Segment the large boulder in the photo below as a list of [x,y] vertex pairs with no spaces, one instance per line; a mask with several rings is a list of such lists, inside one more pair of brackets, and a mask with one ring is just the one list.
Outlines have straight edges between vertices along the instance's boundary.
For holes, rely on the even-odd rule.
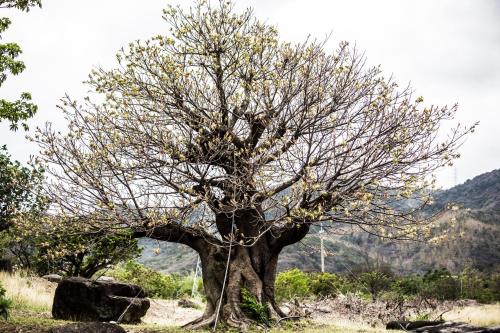
[[93,281],[88,279],[77,277],[63,279],[58,285],[55,292],[52,310],[52,314],[55,319],[60,319],[78,321],[90,321],[107,322],[111,321],[123,323],[136,323],[140,322],[140,318],[144,316],[149,308],[150,304],[143,289],[136,285],[126,284],[107,281]]
[[62,326],[52,328],[49,332],[52,333],[83,333],[81,332],[90,333],[127,333],[121,326],[114,324],[110,323],[92,322],[89,323],[73,323]]

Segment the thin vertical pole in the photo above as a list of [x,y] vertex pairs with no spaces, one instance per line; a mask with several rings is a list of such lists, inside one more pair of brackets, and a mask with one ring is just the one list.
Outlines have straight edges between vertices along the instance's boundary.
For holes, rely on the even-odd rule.
[[321,272],[323,273],[325,272],[324,257],[324,243],[323,234],[324,232],[322,223],[321,222],[320,229],[320,235],[321,259]]
[[321,236],[321,272],[323,273],[325,272],[324,261],[324,251],[323,236]]
[[191,297],[194,297],[196,289],[197,281],[200,269],[200,257],[198,256],[196,265],[194,278],[193,281]]

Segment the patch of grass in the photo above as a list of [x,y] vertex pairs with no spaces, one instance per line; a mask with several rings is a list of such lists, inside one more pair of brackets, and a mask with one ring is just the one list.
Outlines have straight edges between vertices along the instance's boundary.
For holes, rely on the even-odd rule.
[[461,308],[456,308],[449,312],[444,314],[443,317],[446,320],[465,322],[469,323],[473,325],[486,327],[491,326],[496,326],[500,325],[500,303],[496,303],[496,304],[469,306]]
[[338,332],[338,333],[343,332],[349,333],[360,332],[373,333],[392,332],[380,327],[373,327],[365,323],[345,319],[339,318],[333,321],[330,320],[326,322],[320,323],[317,322],[316,325],[306,327],[301,331],[309,333]]
[[16,333],[20,332],[27,333],[43,333],[48,332],[50,328],[68,323],[67,321],[57,320],[51,319],[53,318],[43,317],[43,314],[35,312],[23,310],[17,310],[13,309],[8,319],[9,320],[1,321],[0,319],[0,332],[11,333]]
[[[127,332],[132,333],[184,333],[193,332],[179,327],[163,326],[159,325],[147,324],[139,324],[137,325],[121,325]],[[203,330],[197,330],[196,333],[210,333],[213,331]]]
[[57,285],[38,277],[33,277],[27,276],[21,272],[18,272],[11,274],[4,272],[0,272],[0,281],[6,290],[6,297],[12,301],[12,309],[23,310],[28,310],[36,312],[50,312],[52,307],[54,293]]
[[426,321],[430,320],[430,313],[422,313],[422,314],[415,316],[414,321]]

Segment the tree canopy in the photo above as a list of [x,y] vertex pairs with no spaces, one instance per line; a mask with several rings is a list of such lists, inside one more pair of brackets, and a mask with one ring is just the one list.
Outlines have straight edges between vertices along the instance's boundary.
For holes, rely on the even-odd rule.
[[[37,165],[32,168],[23,167],[18,161],[12,161],[5,145],[0,147],[0,231],[4,230],[10,226],[14,217],[27,211],[40,209],[44,204],[44,199],[40,192],[40,186],[43,176],[43,169]],[[37,107],[30,102],[31,98],[30,93],[22,93],[19,100],[12,102],[0,98],[0,123],[4,120],[10,121],[10,130],[16,130],[20,123],[26,131],[28,127],[25,121],[35,114]],[[5,81],[9,73],[16,75],[22,72],[25,68],[24,63],[16,59],[22,51],[16,43],[5,43],[0,45],[0,88]],[[41,0],[0,0],[0,9],[15,8],[27,12],[33,6],[41,6]],[[0,36],[10,26],[11,22],[9,18],[0,18]]]
[[22,166],[16,161],[12,161],[4,146],[0,148],[0,231],[7,229],[14,223],[14,219],[24,214],[42,211],[46,206],[46,197],[41,193],[41,189],[43,177],[43,169],[39,167],[35,167],[31,168]]
[[[86,98],[83,105],[66,96],[60,108],[69,122],[67,133],[55,132],[49,125],[36,135],[53,180],[47,188],[54,203],[52,211],[70,216],[92,216],[92,228],[132,228],[137,235],[186,244],[199,252],[202,259],[208,307],[204,317],[193,323],[193,327],[213,324],[222,303],[222,315],[231,325],[240,326],[246,321],[239,305],[240,290],[243,285],[275,315],[284,316],[273,300],[277,256],[283,247],[301,240],[309,231],[311,224],[322,222],[326,225],[350,224],[385,237],[414,237],[419,229],[418,207],[428,202],[432,172],[458,157],[457,149],[462,139],[473,127],[455,127],[446,137],[438,135],[442,122],[453,118],[457,107],[424,106],[422,97],[416,97],[410,87],[400,88],[392,78],[383,76],[380,67],[368,67],[362,53],[344,41],[331,51],[324,41],[307,40],[299,45],[281,41],[276,28],[255,19],[250,9],[237,14],[232,3],[220,1],[215,5],[199,0],[190,10],[171,6],[163,12],[170,29],[170,34],[132,43],[117,55],[118,67],[112,70],[98,69],[91,73],[87,84],[105,100]],[[222,289],[226,257],[230,265],[227,292]],[[402,205],[405,198],[412,198],[416,205]]]

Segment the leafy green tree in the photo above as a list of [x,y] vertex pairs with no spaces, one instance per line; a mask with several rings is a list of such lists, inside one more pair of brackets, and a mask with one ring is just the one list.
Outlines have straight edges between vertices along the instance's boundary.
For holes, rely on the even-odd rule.
[[[31,96],[28,92],[23,92],[18,100],[14,101],[8,101],[4,99],[0,99],[0,121],[7,120],[10,124],[10,128],[15,131],[20,124],[26,131],[29,127],[25,121],[33,116],[37,110],[37,106],[31,103]],[[19,75],[25,68],[25,64],[16,58],[22,53],[20,46],[15,43],[2,43],[0,46],[0,88],[5,81],[9,73],[13,75]],[[41,7],[41,0],[0,0],[0,8],[15,8],[27,12],[31,7],[36,6]],[[0,39],[2,33],[11,25],[11,19],[4,17],[0,19]]]
[[[5,231],[13,224],[13,219],[26,212],[40,211],[41,206],[46,205],[40,194],[39,189],[43,175],[43,170],[39,168],[30,169],[22,166],[16,161],[12,161],[4,145],[0,149],[0,229],[1,235],[0,246],[5,244]],[[9,122],[11,130],[17,130],[19,125],[28,130],[26,120],[32,117],[37,111],[37,106],[31,103],[31,95],[27,92],[23,92],[18,100],[12,101],[0,98],[0,122],[5,120]],[[25,64],[16,58],[23,52],[17,43],[0,43],[0,88],[10,74],[17,75],[25,69]],[[0,0],[0,9],[16,8],[22,11],[29,11],[31,7],[36,6],[41,7],[41,0]],[[11,302],[4,297],[5,291],[0,285],[0,316],[7,317]],[[3,16],[0,20],[0,39],[11,23],[10,19]],[[0,251],[3,255],[3,246]]]
[[67,276],[79,276],[90,278],[100,270],[124,260],[136,258],[141,252],[136,240],[130,234],[120,234],[75,234],[71,235],[63,234],[59,234],[47,235],[36,244],[37,252],[35,267],[39,274],[50,273],[58,273]]
[[454,300],[459,299],[460,295],[460,280],[453,276],[450,271],[445,268],[432,270],[427,272],[423,277],[424,288],[422,292],[425,297],[429,298],[433,298],[441,300]]
[[[43,169],[39,167],[26,168],[16,161],[12,161],[5,145],[0,148],[0,232],[9,228],[12,224],[15,217],[28,212],[40,211],[45,202],[40,194],[40,185],[43,178]],[[31,103],[31,94],[23,92],[19,100],[11,102],[0,98],[0,122],[5,120],[9,122],[11,130],[16,130],[20,124],[24,129],[28,129],[26,121],[34,115],[37,109],[36,105]],[[0,88],[10,74],[17,75],[25,69],[24,63],[16,58],[23,52],[17,43],[0,43]],[[23,11],[29,11],[31,7],[36,6],[41,7],[41,0],[0,0],[0,9],[14,8]],[[11,20],[4,16],[0,21],[0,40],[3,32],[11,25]],[[2,236],[4,244],[6,236],[5,232]]]
[[46,206],[47,202],[46,197],[41,194],[43,177],[43,169],[39,166],[28,167],[22,166],[18,161],[12,161],[5,147],[0,147],[0,231],[5,230],[13,224],[15,218],[27,213],[33,213],[42,211]]
[[78,230],[71,228],[72,222],[61,218],[50,216],[37,216],[33,218],[23,215],[23,219],[9,230],[10,240],[8,244],[8,249],[16,258],[20,266],[41,275],[53,273],[69,276],[79,276],[90,278],[98,271],[122,261],[136,258],[141,252],[136,240],[128,230],[120,230],[114,233],[107,231],[98,231],[90,233],[83,233]]
[[422,277],[410,275],[410,276],[397,277],[391,287],[392,291],[397,295],[401,297],[414,297],[421,294],[423,286],[423,282]]

